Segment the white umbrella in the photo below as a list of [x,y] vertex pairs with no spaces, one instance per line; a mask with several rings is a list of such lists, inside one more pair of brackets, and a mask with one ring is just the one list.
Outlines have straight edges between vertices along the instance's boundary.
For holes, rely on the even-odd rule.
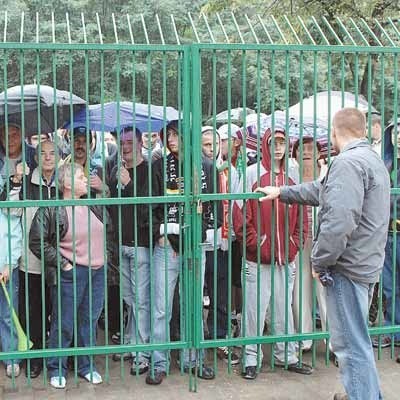
[[[345,107],[354,107],[365,113],[369,111],[376,113],[377,111],[372,105],[369,107],[368,102],[359,94],[357,100],[355,95],[349,92],[333,91],[324,91],[316,94],[316,99],[314,100],[314,95],[302,100],[302,113],[303,119],[313,120],[315,113],[316,119],[323,121],[327,124],[331,124],[332,119],[336,112]],[[301,102],[289,107],[289,116],[300,120],[300,110]],[[314,111],[314,103],[316,106]]]

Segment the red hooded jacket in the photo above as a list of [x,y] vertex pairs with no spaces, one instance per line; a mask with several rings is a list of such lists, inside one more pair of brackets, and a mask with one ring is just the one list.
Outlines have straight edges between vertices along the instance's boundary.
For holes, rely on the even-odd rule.
[[[276,244],[275,245],[274,261],[279,265],[285,265],[286,260],[285,247],[286,236],[285,227],[285,209],[288,208],[288,261],[293,262],[299,249],[304,243],[307,237],[308,229],[308,222],[306,206],[303,206],[303,226],[300,226],[300,212],[301,206],[295,204],[287,205],[281,202],[277,199],[273,201],[268,201],[260,202],[256,199],[250,199],[246,201],[246,259],[250,261],[257,262],[257,249],[260,245],[260,255],[262,264],[271,264],[272,243]],[[268,144],[268,140],[271,136],[271,130],[267,129],[262,141],[262,159],[260,167],[260,174],[259,185],[257,182],[257,164],[252,165],[246,169],[246,192],[253,192],[257,186],[281,186],[286,184],[286,174],[284,168],[284,159],[282,159],[281,165],[279,173],[275,173],[274,182],[272,182],[272,176],[271,157]],[[235,201],[233,208],[233,221],[236,237],[239,242],[243,243],[244,233],[244,216],[243,201]],[[271,234],[272,211],[275,216],[275,236],[272,241]],[[260,231],[258,236],[257,232],[257,222],[258,208],[260,217]],[[300,245],[300,230],[303,229],[303,243]],[[288,177],[288,184],[293,185],[294,181]]]

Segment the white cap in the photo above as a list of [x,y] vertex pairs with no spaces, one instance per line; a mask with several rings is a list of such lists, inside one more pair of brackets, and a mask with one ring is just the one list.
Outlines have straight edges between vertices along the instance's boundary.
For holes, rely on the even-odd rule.
[[218,130],[219,135],[221,140],[225,140],[229,138],[228,134],[229,130],[229,126],[230,127],[231,138],[238,138],[238,131],[240,131],[240,127],[236,125],[231,123],[230,126],[229,124],[225,124],[221,126]]
[[214,128],[211,126],[205,125],[207,126],[202,126],[201,130],[201,134],[203,134],[210,131],[213,132],[214,132]]

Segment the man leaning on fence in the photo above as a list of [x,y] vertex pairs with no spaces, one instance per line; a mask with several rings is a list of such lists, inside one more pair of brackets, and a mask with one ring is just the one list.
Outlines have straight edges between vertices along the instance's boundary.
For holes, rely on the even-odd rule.
[[[241,242],[245,242],[245,259],[244,272],[242,276],[243,298],[243,308],[242,334],[248,336],[262,336],[267,309],[272,307],[272,329],[276,335],[293,334],[294,330],[292,307],[292,298],[295,269],[295,259],[299,249],[304,244],[300,242],[300,232],[303,231],[303,241],[307,236],[307,217],[303,221],[303,226],[300,225],[300,207],[296,205],[288,207],[288,231],[286,231],[285,217],[286,209],[285,205],[278,200],[273,205],[265,203],[260,206],[256,199],[250,199],[244,203],[239,201],[234,204],[234,227],[237,239]],[[273,136],[269,127],[264,135],[262,142],[262,158],[261,165],[254,164],[246,169],[246,191],[251,192],[256,189],[258,182],[262,185],[269,185],[273,183],[280,185],[285,183],[287,178],[290,185],[294,182],[287,177],[285,170],[286,134],[284,128],[276,126]],[[312,368],[304,363],[300,364],[296,352],[295,342],[287,343],[287,356],[285,349],[285,343],[275,343],[274,349],[275,365],[284,366],[287,358],[288,370],[294,372],[308,375],[312,373]],[[257,367],[258,357],[256,344],[245,346],[245,369],[243,375],[244,379],[255,379],[257,374]],[[275,223],[274,238],[271,237],[272,223]],[[306,208],[302,212],[306,216]],[[260,283],[258,292],[258,279]],[[271,275],[273,270],[273,280]],[[258,250],[260,255],[258,259]]]
[[[97,323],[103,307],[105,287],[105,272],[107,258],[111,259],[113,247],[111,222],[107,218],[107,212],[100,206],[75,205],[77,206],[46,207],[38,210],[32,222],[29,238],[29,249],[40,259],[42,255],[42,242],[44,259],[46,266],[46,276],[51,292],[52,311],[49,344],[49,348],[69,348],[73,343],[74,331],[77,346],[82,347],[96,346]],[[58,173],[58,183],[63,199],[78,199],[86,194],[88,189],[87,179],[81,166],[67,163],[60,167]],[[61,358],[61,369],[58,357],[49,357],[47,363],[51,386],[58,388],[65,388],[67,373],[67,356]],[[86,354],[77,357],[78,365],[78,375],[94,384],[102,383],[102,377],[97,371],[93,360]],[[107,244],[108,258],[104,249]]]
[[268,187],[256,189],[268,195],[263,200],[279,199],[283,202],[291,204],[296,203],[319,206],[318,227],[314,241],[311,260],[315,278],[319,279],[326,287],[327,297],[327,314],[333,350],[338,358],[341,375],[346,394],[335,394],[334,400],[377,400],[382,398],[379,386],[379,380],[367,324],[369,291],[376,281],[382,268],[389,220],[390,200],[390,187],[389,176],[384,164],[365,138],[365,117],[358,109],[346,108],[335,113],[331,134],[332,145],[340,153],[332,163],[325,178],[321,181],[309,182],[294,186]]
[[[183,261],[184,242],[183,237],[184,233],[183,224],[183,203],[172,202],[164,204],[156,204],[154,208],[153,223],[153,229],[155,244],[153,263],[154,267],[155,302],[154,311],[154,332],[153,343],[162,343],[169,342],[169,331],[165,325],[171,321],[173,296]],[[166,157],[158,160],[153,164],[152,189],[153,196],[183,195],[185,189],[183,178],[183,138],[177,120],[167,124],[166,131],[160,133],[169,151]],[[166,375],[168,351],[155,350],[153,354],[154,364],[154,371],[150,371],[146,379],[147,384],[160,384]],[[183,350],[183,357],[184,371],[188,372],[198,366],[198,377],[205,379],[214,379],[214,370],[203,364],[204,359],[196,360],[196,351],[191,351],[191,356],[189,360],[189,350]],[[213,181],[212,162],[203,158],[202,164],[201,185],[203,193],[213,193]],[[203,239],[205,239],[205,230],[213,227],[213,218],[209,202],[203,202]],[[205,266],[205,251],[202,251],[201,276],[201,289],[203,291]],[[185,281],[181,276],[181,285]]]
[[[117,242],[121,247],[121,259],[120,263],[121,273],[122,296],[127,306],[127,325],[124,334],[124,343],[129,344],[144,344],[150,342],[150,234],[149,221],[152,207],[144,204],[122,204],[124,205],[111,207],[110,212],[115,228]],[[138,197],[150,195],[148,178],[149,166],[142,156],[142,133],[137,129],[126,127],[119,136],[120,143],[119,148],[122,165],[114,167],[111,173],[111,180],[109,184],[112,197]],[[132,357],[131,375],[144,374],[149,369],[149,356],[147,352],[132,352]],[[118,237],[119,228],[119,221],[121,221],[121,238]]]

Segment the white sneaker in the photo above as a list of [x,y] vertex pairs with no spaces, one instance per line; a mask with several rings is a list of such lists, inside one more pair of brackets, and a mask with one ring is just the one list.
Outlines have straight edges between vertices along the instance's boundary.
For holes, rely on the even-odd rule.
[[84,379],[89,382],[95,385],[103,383],[101,375],[96,371],[93,371],[92,374],[90,372],[83,376]]
[[50,378],[50,384],[53,388],[60,389],[64,389],[66,385],[66,378],[62,376],[61,377],[57,376],[54,376]]
[[12,378],[12,376],[17,377],[20,375],[20,369],[19,364],[15,364],[16,363],[12,364],[8,364],[6,368],[6,373],[7,377]]

